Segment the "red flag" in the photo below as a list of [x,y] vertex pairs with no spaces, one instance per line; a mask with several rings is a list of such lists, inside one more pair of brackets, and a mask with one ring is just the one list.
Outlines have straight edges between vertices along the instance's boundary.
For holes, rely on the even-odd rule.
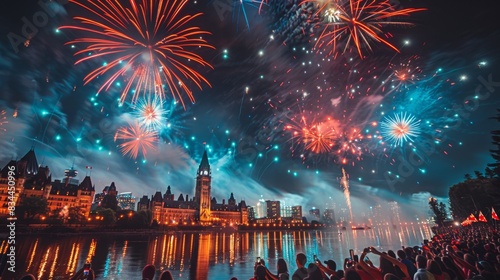
[[479,213],[479,221],[482,222],[487,222],[487,221],[484,215],[483,215],[481,211]]
[[470,222],[478,222],[478,221],[474,215],[473,214],[469,214],[471,215],[466,219]]
[[462,226],[466,226],[471,225],[471,221],[468,220],[470,219],[466,219],[462,222],[461,223]]
[[493,207],[492,209],[492,219],[496,220],[500,220],[500,219],[496,213]]

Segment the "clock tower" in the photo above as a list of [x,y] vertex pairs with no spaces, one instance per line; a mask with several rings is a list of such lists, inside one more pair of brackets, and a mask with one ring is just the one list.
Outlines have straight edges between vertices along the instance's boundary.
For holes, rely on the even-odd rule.
[[197,215],[201,223],[207,223],[211,221],[211,175],[210,166],[208,160],[207,152],[205,151],[203,155],[202,159],[197,172],[195,194],[195,199],[197,210]]

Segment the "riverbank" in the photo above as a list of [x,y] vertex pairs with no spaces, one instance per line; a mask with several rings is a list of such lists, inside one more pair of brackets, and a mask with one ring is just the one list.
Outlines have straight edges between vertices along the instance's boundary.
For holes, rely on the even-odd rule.
[[112,227],[107,227],[91,225],[57,225],[35,224],[29,225],[21,225],[16,229],[16,234],[20,235],[35,236],[49,235],[54,236],[67,236],[90,235],[111,235],[130,236],[159,235],[179,233],[191,233],[216,232],[229,233],[240,232],[263,231],[303,231],[329,229],[333,229],[334,227],[319,226],[318,224],[309,224],[290,226],[292,225],[250,225],[234,227],[212,226],[192,226],[162,227],[142,229],[132,229]]

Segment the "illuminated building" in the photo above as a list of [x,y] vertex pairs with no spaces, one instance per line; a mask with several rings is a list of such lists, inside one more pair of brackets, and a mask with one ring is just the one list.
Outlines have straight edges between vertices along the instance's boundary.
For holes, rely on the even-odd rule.
[[292,206],[292,220],[297,221],[302,221],[303,214],[302,213],[302,206],[298,205],[299,206]]
[[161,224],[190,224],[195,222],[203,225],[212,224],[236,225],[248,223],[248,212],[246,204],[243,200],[237,203],[232,192],[226,204],[225,199],[221,203],[217,203],[216,199],[211,197],[211,172],[206,151],[205,151],[197,172],[195,191],[195,196],[190,200],[187,194],[185,198],[181,193],[175,201],[169,185],[166,192],[163,196],[159,190],[150,199],[146,197],[141,198],[138,204],[138,210],[146,210],[146,204],[153,214],[153,218]]
[[281,209],[281,216],[285,218],[291,218],[292,216],[292,208],[291,206],[287,206],[283,205]]
[[[0,215],[5,216],[9,214],[8,205],[9,207],[9,202],[12,196],[12,201],[16,206],[18,203],[19,197],[22,192],[24,188],[24,183],[27,176],[25,169],[26,163],[26,156],[19,161],[12,160],[6,164],[4,168],[3,167],[1,171],[0,182],[0,201],[2,202],[2,206],[0,209]],[[14,185],[15,187],[14,195],[9,194],[9,182],[12,178],[11,177],[9,181],[9,171],[14,171],[14,174],[10,173],[10,175],[14,175],[15,183]]]
[[[0,198],[5,204],[8,200],[8,173],[9,167],[15,167],[16,188],[15,199],[16,205],[20,204],[25,197],[40,197],[46,199],[48,204],[49,212],[55,212],[60,210],[65,207],[70,208],[77,208],[84,216],[88,217],[92,203],[95,190],[93,185],[89,176],[86,176],[80,185],[77,180],[72,178],[76,176],[77,172],[72,168],[65,171],[66,176],[64,180],[56,180],[51,182],[52,179],[50,170],[47,166],[43,167],[39,167],[34,151],[32,148],[21,160],[17,161],[11,160],[2,170],[0,185]],[[8,215],[6,204],[0,211],[0,215]]]
[[136,198],[134,196],[133,197],[131,192],[126,192],[122,193],[119,193],[117,196],[118,206],[123,210],[133,210],[135,211]]
[[267,200],[266,202],[266,206],[267,218],[269,218],[273,219],[281,217],[281,214],[280,209],[281,211],[280,205],[280,201],[275,201]]
[[255,208],[253,206],[249,206],[247,210],[248,210],[248,220],[251,221],[255,220],[256,218]]
[[95,192],[95,189],[93,185],[89,176],[86,176],[82,182],[79,185],[67,183],[60,180],[56,180],[52,183],[52,187],[49,198],[47,199],[49,211],[56,211],[60,209],[65,207],[72,208],[78,208],[82,214],[86,217],[88,217],[91,209],[93,197]]
[[101,203],[104,198],[104,196],[108,193],[109,187],[110,186],[106,186],[103,190],[102,193],[96,193],[94,199],[93,205],[92,207],[93,209],[99,206],[101,206]]
[[316,220],[320,220],[321,216],[320,214],[320,210],[318,208],[312,207],[314,208],[310,209],[309,213],[312,217],[312,218]]
[[267,216],[267,205],[264,199],[263,200],[261,195],[261,200],[260,198],[256,206],[256,218],[266,218]]

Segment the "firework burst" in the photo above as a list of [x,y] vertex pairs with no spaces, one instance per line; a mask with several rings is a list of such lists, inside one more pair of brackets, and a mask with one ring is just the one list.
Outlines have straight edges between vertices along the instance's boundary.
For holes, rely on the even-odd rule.
[[413,116],[409,114],[403,113],[395,114],[394,117],[386,117],[381,124],[381,132],[383,139],[397,146],[402,146],[406,142],[414,142],[414,139],[420,135],[420,120],[418,120]]
[[371,42],[381,43],[399,53],[399,49],[385,39],[386,35],[391,35],[382,29],[383,27],[404,25],[408,26],[413,24],[408,22],[393,20],[394,18],[408,16],[413,13],[426,10],[425,8],[409,8],[397,10],[391,5],[389,0],[382,0],[378,1],[370,0],[303,0],[302,3],[313,2],[317,4],[318,8],[315,17],[322,17],[326,22],[324,27],[316,42],[315,47],[319,50],[330,46],[329,56],[333,54],[337,51],[338,42],[346,37],[343,53],[353,44],[361,59],[364,57],[361,49],[367,49],[372,52]]
[[144,127],[150,131],[158,131],[162,129],[166,124],[166,120],[165,116],[167,112],[164,107],[164,102],[158,98],[149,96],[140,101],[134,113],[140,125]]
[[148,149],[154,149],[155,147],[154,143],[158,142],[158,137],[157,132],[153,131],[149,131],[144,127],[135,122],[128,127],[123,127],[119,129],[116,133],[114,138],[115,142],[120,139],[123,142],[117,147],[119,147],[123,155],[127,155],[135,160],[138,156],[140,152],[145,159],[147,154]]
[[389,68],[393,71],[389,79],[394,85],[396,89],[406,88],[414,84],[419,81],[422,75],[422,70],[415,62],[418,58],[418,56],[413,56],[399,63],[393,63],[389,64]]
[[363,154],[365,150],[362,146],[362,142],[364,138],[359,129],[353,128],[347,128],[344,132],[340,133],[337,142],[336,152],[337,158],[337,162],[344,165],[350,162],[354,164],[354,160],[360,161]]
[[195,99],[189,85],[192,81],[200,90],[203,84],[210,85],[208,81],[198,72],[192,68],[192,64],[196,64],[206,67],[213,67],[199,55],[189,50],[196,48],[214,48],[201,37],[210,33],[190,24],[195,18],[199,17],[202,13],[182,16],[180,13],[188,1],[184,0],[137,0],[122,1],[104,0],[100,1],[92,0],[83,2],[75,0],[69,0],[90,13],[91,17],[78,16],[73,18],[80,22],[81,26],[63,26],[63,28],[86,32],[85,36],[66,43],[69,44],[81,44],[86,46],[74,54],[82,57],[75,64],[90,60],[107,60],[103,65],[92,71],[84,78],[85,85],[101,76],[107,75],[107,80],[100,86],[99,91],[108,90],[120,76],[127,82],[120,97],[123,103],[129,92],[133,92],[132,102],[136,102],[141,93],[154,92],[160,99],[164,99],[166,90],[164,84],[168,86],[174,98],[180,100],[184,106],[183,94],[187,96],[192,103]]
[[321,122],[310,124],[308,124],[304,116],[302,117],[300,122],[296,124],[292,123],[286,126],[285,129],[291,131],[292,135],[292,139],[296,139],[299,144],[302,144],[305,150],[317,154],[329,153],[333,148],[335,144],[336,135],[334,127],[328,122]]

